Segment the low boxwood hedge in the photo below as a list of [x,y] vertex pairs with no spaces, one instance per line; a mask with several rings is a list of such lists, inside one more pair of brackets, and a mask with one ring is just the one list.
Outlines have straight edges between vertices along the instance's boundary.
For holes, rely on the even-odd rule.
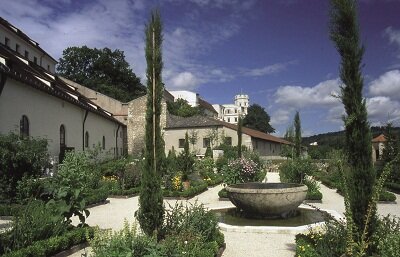
[[103,202],[108,198],[109,192],[107,188],[103,187],[100,188],[91,190],[90,190],[88,194],[85,199],[86,199],[86,206],[91,205]]
[[41,257],[52,256],[62,251],[70,249],[72,246],[77,245],[81,243],[87,242],[87,240],[93,238],[94,233],[94,229],[89,227],[84,228],[75,228],[71,230],[60,236],[52,237],[48,239],[34,242],[33,244],[25,248],[24,248],[4,254],[3,257],[26,257],[30,256],[35,257]]
[[163,196],[166,197],[178,197],[189,198],[199,194],[207,190],[208,184],[203,182],[198,183],[198,184],[195,182],[193,182],[189,189],[182,191],[174,191],[164,190],[163,192]]
[[13,216],[22,209],[23,205],[17,204],[0,204],[0,216]]
[[382,191],[379,198],[379,201],[383,201],[392,202],[396,201],[396,197],[393,193],[386,191]]
[[221,198],[228,198],[228,193],[224,187],[223,189],[222,189],[218,192],[218,196]]
[[140,187],[134,187],[136,188],[124,189],[126,190],[118,189],[114,189],[109,191],[110,196],[130,196],[137,195],[140,191]]
[[320,191],[315,191],[311,192],[307,192],[306,199],[307,200],[322,200],[323,195],[322,194]]
[[219,176],[214,179],[210,180],[205,180],[206,183],[207,181],[207,185],[210,186],[214,186],[222,183],[223,181],[223,177]]
[[395,193],[400,194],[400,184],[398,183],[391,182],[387,182],[386,184],[385,182],[385,187],[389,190]]

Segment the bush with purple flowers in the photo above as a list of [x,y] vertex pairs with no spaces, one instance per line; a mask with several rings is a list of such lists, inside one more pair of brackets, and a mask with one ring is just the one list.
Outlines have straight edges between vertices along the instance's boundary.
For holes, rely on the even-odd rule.
[[222,169],[224,180],[224,184],[228,185],[240,183],[250,182],[254,182],[263,180],[265,176],[265,172],[260,164],[256,162],[249,158],[243,157],[238,159],[230,160]]

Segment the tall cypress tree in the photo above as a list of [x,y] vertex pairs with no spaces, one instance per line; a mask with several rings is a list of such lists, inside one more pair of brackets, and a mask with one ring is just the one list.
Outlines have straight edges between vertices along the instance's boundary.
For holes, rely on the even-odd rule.
[[302,139],[301,132],[301,125],[300,118],[298,110],[295,115],[294,121],[295,135],[294,141],[295,145],[295,157],[298,158],[301,156],[301,143]]
[[238,150],[238,158],[241,158],[242,156],[242,118],[240,114],[239,113],[238,124],[238,128],[237,132],[238,140],[238,146],[237,144]]
[[[364,48],[361,44],[359,37],[359,26],[357,20],[357,4],[356,0],[331,0],[331,11],[330,36],[341,58],[340,71],[340,77],[343,84],[341,88],[341,97],[346,113],[344,118],[346,139],[345,149],[351,171],[349,175],[348,183],[350,206],[353,220],[356,226],[356,231],[359,239],[364,228],[367,211],[372,194],[375,181],[375,173],[372,164],[372,154],[370,126],[367,117],[366,102],[362,95],[363,85],[363,78],[361,72],[362,59],[364,52]],[[373,232],[376,222],[376,205],[373,208],[373,218],[368,230],[368,236]]]
[[163,65],[162,58],[162,25],[160,15],[158,11],[153,11],[150,20],[145,29],[146,42],[145,51],[147,66],[146,74],[147,78],[147,99],[145,145],[145,158],[143,166],[141,186],[139,201],[140,206],[137,215],[142,230],[148,235],[157,235],[163,221],[164,212],[163,201],[161,186],[161,177],[165,152],[164,151],[164,142],[161,133],[160,124],[161,104],[162,94],[164,90],[162,80],[162,69]]

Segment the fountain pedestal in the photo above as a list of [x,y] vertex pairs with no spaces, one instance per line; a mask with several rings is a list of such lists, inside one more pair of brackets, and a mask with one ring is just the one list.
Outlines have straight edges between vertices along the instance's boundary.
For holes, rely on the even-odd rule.
[[305,200],[307,191],[307,186],[301,184],[283,183],[261,183],[258,182],[254,183],[246,183],[227,186],[226,189],[228,193],[228,197],[235,206],[251,216],[267,218],[284,218],[291,215],[304,200]]

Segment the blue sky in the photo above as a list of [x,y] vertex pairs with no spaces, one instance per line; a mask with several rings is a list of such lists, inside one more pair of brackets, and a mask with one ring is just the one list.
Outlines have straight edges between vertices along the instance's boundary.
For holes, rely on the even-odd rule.
[[[276,128],[278,135],[282,135],[292,121],[295,111],[299,110],[302,121],[303,136],[339,130],[344,126],[342,121],[343,107],[339,100],[332,96],[339,92],[340,81],[338,79],[339,57],[328,35],[329,1],[317,0],[116,0],[18,0],[8,1],[2,0],[1,16],[25,32],[50,54],[57,59],[62,56],[62,50],[69,46],[106,47],[123,50],[134,71],[145,84],[144,26],[148,19],[150,10],[156,6],[160,9],[164,25],[164,81],[168,89],[197,91],[207,102],[221,104],[233,102],[234,95],[241,92],[249,95],[251,103],[256,103],[264,107],[271,117],[272,126]],[[400,127],[400,0],[361,0],[358,5],[362,40],[366,48],[363,72],[365,79],[364,94],[366,98],[371,125],[382,125],[389,121]]]

